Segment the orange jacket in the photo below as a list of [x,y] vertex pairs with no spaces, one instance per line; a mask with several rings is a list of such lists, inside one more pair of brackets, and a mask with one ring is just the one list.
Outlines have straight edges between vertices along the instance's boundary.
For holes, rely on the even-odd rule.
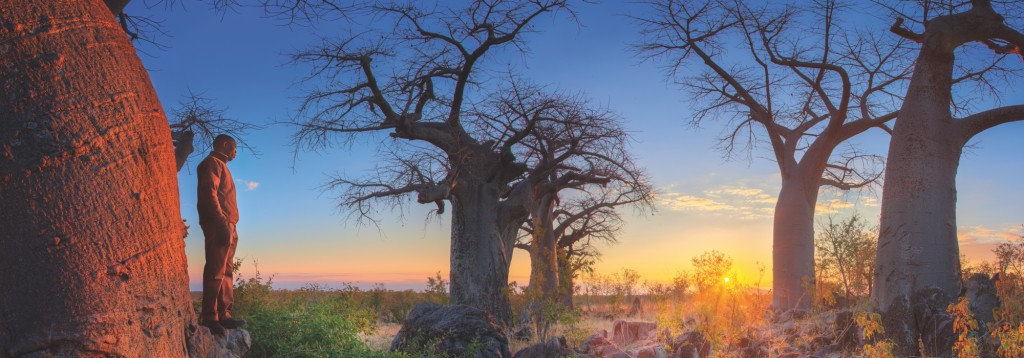
[[201,223],[208,222],[217,222],[235,224],[239,219],[236,197],[236,188],[231,174],[227,167],[224,155],[217,152],[213,152],[199,164],[197,169],[198,179],[198,195],[197,206]]

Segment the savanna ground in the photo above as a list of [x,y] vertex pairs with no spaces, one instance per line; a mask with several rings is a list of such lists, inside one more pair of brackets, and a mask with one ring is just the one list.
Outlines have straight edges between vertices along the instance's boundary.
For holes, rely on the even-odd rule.
[[[692,258],[693,270],[679,273],[670,283],[645,281],[634,271],[626,269],[610,274],[584,272],[576,279],[575,308],[552,314],[550,329],[527,340],[509,339],[512,352],[556,336],[564,336],[570,348],[578,349],[588,337],[603,330],[611,332],[615,320],[657,322],[659,339],[671,353],[670,339],[686,332],[698,332],[711,345],[711,356],[730,357],[750,356],[750,346],[770,357],[810,354],[831,346],[829,356],[854,357],[893,357],[890,344],[884,337],[879,316],[873,313],[867,298],[870,287],[870,271],[857,273],[856,254],[847,261],[828,259],[829,250],[819,250],[817,295],[812,309],[799,315],[782,318],[770,314],[770,291],[761,288],[763,282],[740,282],[730,278],[733,264],[727,255],[714,251]],[[448,303],[447,282],[439,275],[428,278],[425,291],[393,291],[379,285],[367,290],[348,285],[339,290],[312,285],[296,290],[273,290],[273,278],[256,273],[254,277],[236,277],[236,315],[245,319],[254,344],[248,357],[443,357],[428,349],[412,354],[387,351],[404,318],[418,301]],[[966,299],[948,306],[956,338],[954,357],[1024,357],[1024,243],[1003,244],[996,251],[999,262],[964,265],[964,277],[980,273],[1001,275],[994,285],[1003,305],[994,311],[994,321],[981,325],[972,317]],[[509,289],[516,314],[523,312],[528,300],[525,290],[513,283]],[[632,307],[638,299],[641,312]],[[832,243],[834,249],[842,246]]]

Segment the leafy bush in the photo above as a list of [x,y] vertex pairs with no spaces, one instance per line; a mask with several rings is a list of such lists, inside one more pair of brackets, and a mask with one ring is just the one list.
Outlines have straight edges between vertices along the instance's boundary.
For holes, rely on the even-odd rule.
[[234,314],[247,320],[246,328],[252,337],[252,346],[246,357],[334,357],[379,356],[386,353],[372,353],[359,338],[358,334],[374,331],[376,314],[353,300],[350,292],[326,290],[317,286],[309,286],[296,292],[271,290],[272,277],[265,282],[257,269],[255,276],[246,280],[236,280]]

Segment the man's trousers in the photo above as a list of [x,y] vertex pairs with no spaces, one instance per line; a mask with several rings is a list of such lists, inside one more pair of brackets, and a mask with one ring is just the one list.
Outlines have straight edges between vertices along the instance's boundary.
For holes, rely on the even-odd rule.
[[233,259],[237,243],[237,234],[234,223],[225,227],[220,223],[200,223],[205,239],[205,253],[206,261],[203,273],[203,295],[201,316],[204,322],[217,321],[223,319],[231,318],[231,311],[233,304]]

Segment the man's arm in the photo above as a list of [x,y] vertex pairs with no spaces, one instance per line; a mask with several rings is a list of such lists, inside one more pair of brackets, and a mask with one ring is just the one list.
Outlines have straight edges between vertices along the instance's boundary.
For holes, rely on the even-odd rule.
[[200,205],[206,208],[207,212],[199,215],[207,215],[211,213],[216,215],[216,220],[222,223],[226,224],[228,220],[221,207],[220,202],[217,196],[217,191],[220,185],[223,170],[222,166],[216,165],[203,165],[198,172],[198,200]]

